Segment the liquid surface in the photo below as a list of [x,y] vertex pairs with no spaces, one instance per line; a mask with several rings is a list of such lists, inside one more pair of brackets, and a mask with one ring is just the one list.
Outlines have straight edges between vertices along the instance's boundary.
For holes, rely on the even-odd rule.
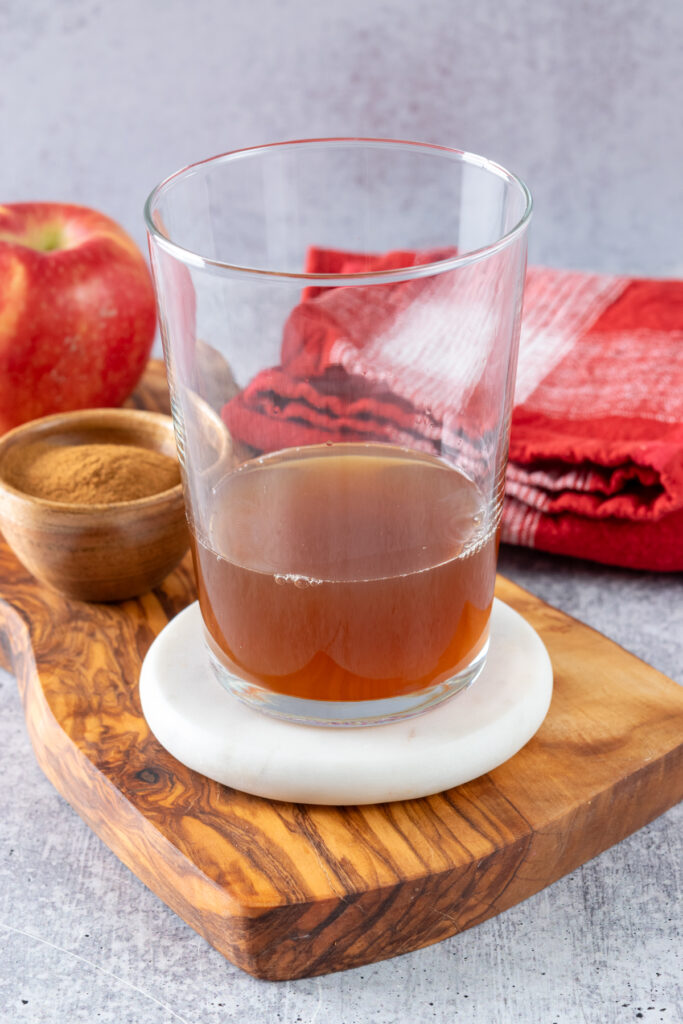
[[496,531],[485,532],[481,495],[471,481],[436,458],[389,446],[346,444],[295,449],[246,464],[217,484],[208,538],[194,537],[193,549],[202,611],[218,657],[229,672],[272,691],[317,700],[368,700],[390,697],[426,689],[466,668],[485,642],[494,586],[497,545]]

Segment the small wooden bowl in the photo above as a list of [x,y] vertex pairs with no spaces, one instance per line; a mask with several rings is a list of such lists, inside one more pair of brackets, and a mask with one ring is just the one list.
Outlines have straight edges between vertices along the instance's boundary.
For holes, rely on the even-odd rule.
[[108,504],[75,504],[42,499],[17,490],[6,478],[9,462],[17,459],[17,447],[50,440],[57,444],[115,443],[131,445],[177,457],[171,417],[162,414],[128,409],[95,409],[48,416],[25,424],[0,437],[0,528],[19,560],[37,579],[69,597],[80,600],[105,602],[129,599],[157,586],[176,566],[188,548],[189,538],[181,483],[145,498]]

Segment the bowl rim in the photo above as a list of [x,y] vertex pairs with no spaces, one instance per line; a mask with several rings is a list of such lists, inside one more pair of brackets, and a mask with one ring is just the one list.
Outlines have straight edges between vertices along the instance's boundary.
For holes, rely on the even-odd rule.
[[23,444],[35,443],[42,438],[59,435],[59,430],[50,431],[51,426],[63,426],[65,432],[78,423],[87,424],[89,420],[110,421],[113,426],[118,420],[122,425],[127,420],[140,423],[156,423],[167,428],[171,440],[175,439],[172,417],[166,413],[132,408],[95,407],[79,410],[72,410],[55,413],[27,421],[15,427],[0,437],[0,492],[15,503],[36,507],[55,512],[86,517],[111,511],[121,512],[128,509],[142,511],[155,508],[183,497],[183,479],[171,487],[140,498],[117,501],[90,503],[58,501],[34,495],[15,487],[6,480],[3,473],[3,459],[8,451]]

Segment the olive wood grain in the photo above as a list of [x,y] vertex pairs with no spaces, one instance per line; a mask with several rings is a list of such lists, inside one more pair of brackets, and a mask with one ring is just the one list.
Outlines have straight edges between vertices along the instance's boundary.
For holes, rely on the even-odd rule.
[[[191,566],[187,558],[155,591],[118,605],[90,605],[68,600],[36,583],[2,544],[0,548],[0,631],[18,680],[33,748],[45,774],[92,828],[139,878],[231,961],[260,978],[283,979],[310,976],[361,965],[431,944],[479,923],[538,891],[659,815],[683,797],[683,689],[595,632],[501,578],[496,593],[536,627],[548,648],[554,668],[555,690],[549,715],[537,735],[513,759],[480,779],[433,797],[401,803],[343,808],[295,805],[266,801],[216,784],[178,764],[151,736],[139,707],[137,683],[141,662],[156,633],[195,596]],[[147,408],[165,407],[163,368],[152,363],[134,401]]]

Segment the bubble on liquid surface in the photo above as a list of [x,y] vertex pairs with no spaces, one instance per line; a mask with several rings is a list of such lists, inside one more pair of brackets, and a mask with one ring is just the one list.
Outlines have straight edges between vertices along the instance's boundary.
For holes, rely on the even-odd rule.
[[318,586],[322,583],[322,580],[306,576],[293,574],[290,578],[297,588],[302,589]]
[[322,580],[317,579],[297,574],[275,574],[273,578],[275,583],[281,586],[290,583],[299,589],[305,589],[309,587],[321,585]]

